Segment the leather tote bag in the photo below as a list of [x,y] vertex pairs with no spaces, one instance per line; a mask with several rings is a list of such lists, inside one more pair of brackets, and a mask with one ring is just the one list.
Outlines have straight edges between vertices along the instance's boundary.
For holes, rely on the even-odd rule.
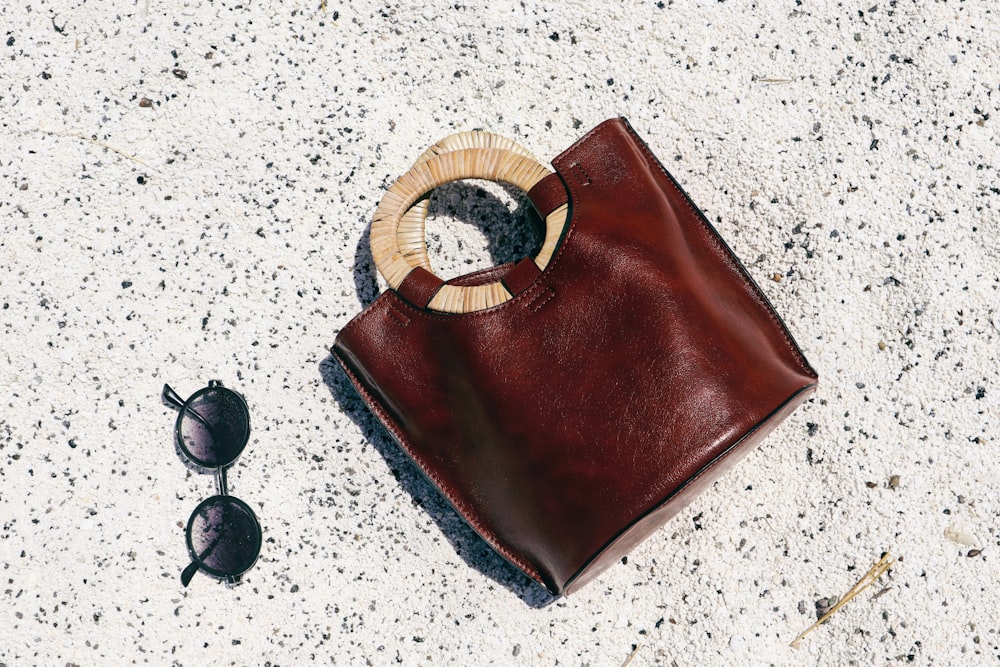
[[[438,143],[384,195],[370,232],[373,256],[389,288],[339,332],[332,351],[364,401],[404,451],[466,521],[499,554],[556,595],[580,588],[642,541],[757,444],[815,390],[818,378],[769,302],[716,231],[624,119],[611,119],[598,126],[553,160],[554,174],[514,143],[485,133],[464,133]],[[445,282],[433,274],[423,241],[424,195],[441,183],[462,178],[484,178],[508,182],[525,190],[547,227],[540,255]]]

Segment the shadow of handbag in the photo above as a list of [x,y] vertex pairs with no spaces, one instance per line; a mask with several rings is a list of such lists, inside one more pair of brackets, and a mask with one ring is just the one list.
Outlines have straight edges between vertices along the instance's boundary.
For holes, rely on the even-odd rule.
[[[757,444],[815,390],[818,378],[769,302],[722,239],[624,119],[608,119],[552,161],[554,174],[513,143],[473,132],[436,145],[384,195],[370,232],[373,255],[390,288],[342,329],[332,350],[362,398],[403,450],[465,520],[498,553],[557,596],[580,588],[650,535]],[[423,196],[441,183],[462,178],[488,178],[521,186],[548,225],[541,255],[447,282],[432,274],[423,243]]]

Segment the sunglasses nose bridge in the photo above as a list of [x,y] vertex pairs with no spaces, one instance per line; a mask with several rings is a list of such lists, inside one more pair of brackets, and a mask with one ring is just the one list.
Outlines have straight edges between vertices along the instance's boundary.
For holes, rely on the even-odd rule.
[[228,496],[228,488],[226,468],[223,466],[215,469],[215,478],[217,487],[218,495],[223,496]]

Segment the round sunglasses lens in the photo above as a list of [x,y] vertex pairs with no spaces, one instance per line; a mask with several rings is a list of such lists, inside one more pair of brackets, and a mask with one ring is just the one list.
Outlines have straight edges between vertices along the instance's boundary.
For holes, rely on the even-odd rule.
[[245,403],[237,394],[224,388],[210,387],[199,392],[188,401],[180,416],[179,431],[182,448],[198,463],[207,467],[227,466],[237,458],[246,444],[249,436],[249,417]]
[[190,519],[187,531],[188,544],[194,559],[203,569],[217,576],[235,576],[243,573],[255,563],[261,547],[261,530],[255,515],[245,503],[231,496],[214,496],[201,503]]

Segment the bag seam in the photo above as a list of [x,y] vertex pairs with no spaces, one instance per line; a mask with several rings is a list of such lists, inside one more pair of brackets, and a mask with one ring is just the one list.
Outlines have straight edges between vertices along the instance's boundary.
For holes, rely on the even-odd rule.
[[704,214],[697,209],[690,198],[676,183],[673,178],[631,126],[626,123],[623,125],[631,137],[635,139],[647,160],[651,160],[666,177],[669,185],[679,195],[713,243],[717,252],[743,285],[745,289],[760,307],[762,307],[768,317],[777,328],[786,346],[802,371],[811,377],[818,377],[792,338],[787,328],[761,294],[760,289],[750,278],[731,250],[723,243],[718,232],[704,221]]
[[[568,578],[564,585],[565,590],[573,588],[574,582],[584,575],[599,560],[602,555],[633,528],[649,516],[673,503],[679,495],[729,457],[745,447],[749,438],[774,419],[787,407],[801,395],[816,390],[817,382],[811,382],[795,390],[776,407],[735,438],[709,462],[699,469],[647,511],[637,516],[597,551],[574,573]],[[648,535],[650,536],[665,525],[665,522],[657,525]],[[786,419],[792,413],[789,413],[775,423],[775,427]],[[764,441],[760,441],[753,446],[758,448]]]
[[509,562],[520,569],[533,580],[545,587],[540,572],[498,542],[494,532],[487,529],[474,516],[467,504],[458,500],[450,493],[445,490],[446,486],[441,478],[429,468],[423,458],[415,455],[414,450],[390,416],[376,399],[363,385],[339,354],[334,355],[369,408],[389,434],[395,439],[400,448],[416,466],[435,486],[440,493],[480,537]]

